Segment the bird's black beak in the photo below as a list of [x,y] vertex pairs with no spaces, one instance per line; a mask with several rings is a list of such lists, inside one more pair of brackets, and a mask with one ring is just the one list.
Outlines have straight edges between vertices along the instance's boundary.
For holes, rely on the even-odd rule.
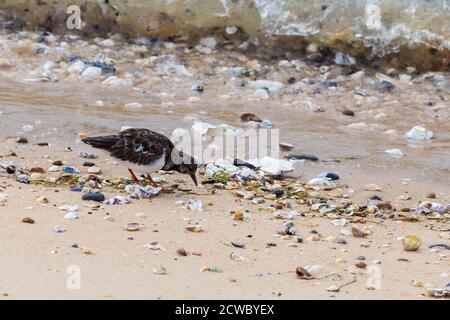
[[195,173],[191,173],[193,174],[190,174],[190,176],[195,184],[197,186],[198,186],[197,179]]

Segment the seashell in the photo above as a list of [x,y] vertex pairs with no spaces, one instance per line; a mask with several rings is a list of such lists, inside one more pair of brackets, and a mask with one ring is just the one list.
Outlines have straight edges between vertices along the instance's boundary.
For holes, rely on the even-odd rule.
[[182,256],[186,256],[188,255],[185,249],[181,248],[179,249],[177,249],[176,253],[178,254],[176,255]]
[[24,217],[22,220],[22,223],[34,224],[35,222],[32,218],[28,217]]
[[323,266],[319,265],[314,265],[309,268],[308,269],[309,274],[313,277],[315,278],[319,278],[322,275],[323,271]]
[[76,211],[71,211],[67,212],[64,216],[65,219],[74,220],[78,219],[79,217]]
[[102,170],[100,170],[102,169],[96,166],[91,166],[90,168],[89,166],[88,173],[96,174],[100,174]]
[[196,233],[203,232],[203,227],[200,225],[196,225],[192,226],[187,226],[185,229],[188,231]]
[[421,239],[418,236],[414,235],[406,235],[402,238],[401,242],[404,250],[407,251],[417,251],[420,247],[422,243]]
[[142,247],[150,248],[148,249],[153,250],[157,251],[163,249],[160,245],[160,243],[158,242],[153,242],[151,243],[146,244]]
[[338,286],[339,285],[333,284],[326,289],[326,290],[330,292],[338,292],[340,291],[340,287]]
[[294,147],[295,146],[289,143],[281,142],[280,141],[279,146],[282,151],[292,151],[292,150]]
[[90,248],[85,247],[81,248],[82,253],[86,255],[90,255],[93,254],[93,250]]
[[234,261],[242,261],[243,259],[243,258],[239,253],[235,253],[233,251],[230,255],[230,259]]
[[44,204],[49,203],[49,201],[47,197],[43,196],[40,197],[39,198],[38,196],[37,201]]
[[254,121],[255,122],[262,122],[262,118],[261,120],[259,117],[252,113],[245,113],[240,116],[241,120],[241,121],[246,122]]
[[125,225],[125,229],[132,232],[140,230],[140,224],[138,223],[127,223],[129,224]]
[[368,234],[354,227],[351,230],[352,233],[354,237],[361,238],[368,236],[366,235]]
[[101,193],[87,193],[82,196],[82,200],[90,200],[94,201],[101,202],[105,201],[105,196]]
[[296,273],[299,278],[303,280],[308,280],[313,279],[312,275],[305,269],[302,267],[300,266],[296,268]]
[[165,267],[161,266],[158,267],[153,269],[153,272],[154,274],[163,275],[167,274],[167,269]]

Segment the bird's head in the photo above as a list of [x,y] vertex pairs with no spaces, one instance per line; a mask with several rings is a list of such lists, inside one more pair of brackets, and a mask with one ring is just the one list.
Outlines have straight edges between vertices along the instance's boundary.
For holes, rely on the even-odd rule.
[[196,185],[198,185],[196,175],[197,168],[197,164],[196,163],[184,164],[185,163],[181,164],[176,167],[176,171],[177,171],[183,174],[188,174],[192,179]]
[[190,156],[186,154],[183,154],[183,152],[179,151],[177,155],[178,159],[182,159],[179,164],[174,164],[172,170],[174,170],[180,173],[189,175],[192,179],[196,185],[198,185],[197,180],[196,173],[198,166],[193,157]]

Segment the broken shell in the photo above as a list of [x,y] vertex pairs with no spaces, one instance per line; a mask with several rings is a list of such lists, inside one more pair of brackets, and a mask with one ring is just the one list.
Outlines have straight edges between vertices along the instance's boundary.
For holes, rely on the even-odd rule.
[[89,166],[88,173],[96,174],[100,174],[101,172],[101,168],[94,166],[90,167]]
[[241,121],[246,122],[254,121],[255,122],[262,122],[262,121],[259,117],[252,113],[245,113],[240,116],[241,120]]
[[181,248],[179,249],[177,249],[176,253],[178,254],[176,255],[182,256],[186,256],[188,255],[185,249]]
[[303,280],[309,280],[313,278],[311,274],[305,269],[302,267],[300,266],[296,268],[296,273],[299,278]]
[[22,220],[23,223],[34,224],[35,222],[32,218],[28,217],[24,217]]
[[323,267],[320,265],[313,265],[312,267],[308,268],[308,271],[311,276],[315,278],[317,278],[321,276],[323,272]]
[[187,226],[186,229],[188,231],[197,233],[202,232],[203,232],[203,227],[200,225],[195,225],[193,226]]
[[360,238],[368,236],[366,235],[368,234],[354,227],[351,230],[354,237]]
[[49,203],[48,197],[47,199],[45,196],[40,196],[42,197],[38,197],[37,200],[39,202],[44,204]]
[[88,255],[93,254],[93,250],[90,248],[85,247],[81,248],[81,250],[83,254]]
[[165,267],[161,266],[160,267],[154,268],[153,271],[154,274],[163,275],[167,274],[167,269]]
[[421,239],[418,236],[414,235],[406,235],[402,238],[401,242],[404,250],[407,251],[417,251],[420,247],[422,243]]
[[243,260],[242,256],[238,253],[236,253],[232,252],[230,255],[230,259],[234,261],[239,261]]
[[326,290],[330,292],[338,292],[340,291],[340,287],[338,286],[339,285],[333,284],[326,289]]
[[280,142],[279,145],[280,149],[283,151],[292,151],[292,150],[294,147],[295,146],[289,143]]
[[28,143],[28,139],[24,137],[18,137],[16,141],[18,143],[24,144]]
[[151,243],[145,244],[143,247],[149,248],[151,250],[161,250],[162,248],[159,243],[160,242],[153,242]]

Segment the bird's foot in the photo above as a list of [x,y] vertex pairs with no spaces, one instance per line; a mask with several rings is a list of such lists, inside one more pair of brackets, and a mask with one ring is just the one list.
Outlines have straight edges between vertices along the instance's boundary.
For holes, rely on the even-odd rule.
[[157,188],[158,186],[158,185],[152,178],[149,174],[147,174],[147,178],[151,183],[154,188]]

